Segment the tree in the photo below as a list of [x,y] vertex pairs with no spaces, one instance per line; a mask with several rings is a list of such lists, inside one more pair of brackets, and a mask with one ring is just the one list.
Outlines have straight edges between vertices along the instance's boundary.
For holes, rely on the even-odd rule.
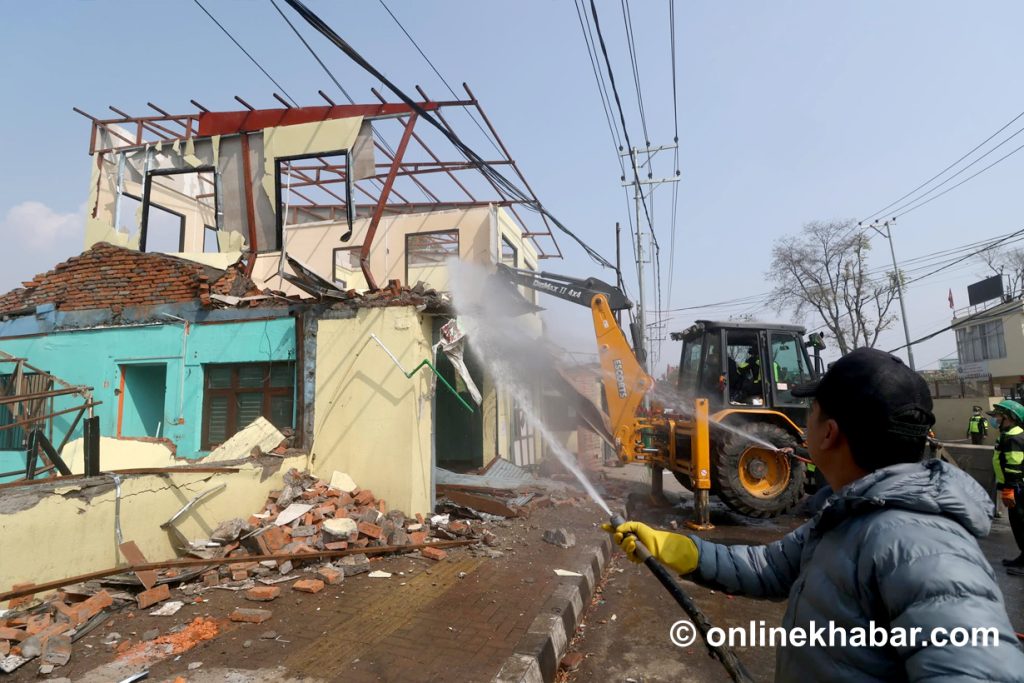
[[1024,249],[1019,248],[1002,251],[986,250],[980,253],[980,257],[993,273],[1007,276],[1009,281],[1009,289],[1005,292],[1006,296],[1013,298],[1024,294]]
[[871,274],[867,267],[867,256],[870,249],[870,241],[853,221],[815,221],[805,225],[799,235],[783,237],[773,244],[771,269],[766,275],[775,285],[772,294],[776,312],[789,309],[801,320],[811,313],[819,316],[832,335],[842,355],[861,346],[874,347],[880,333],[894,324],[897,315],[890,313],[896,294],[897,273]]

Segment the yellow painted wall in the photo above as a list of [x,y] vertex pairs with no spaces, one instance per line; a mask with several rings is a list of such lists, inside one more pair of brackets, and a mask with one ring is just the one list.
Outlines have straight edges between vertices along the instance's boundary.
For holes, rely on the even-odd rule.
[[432,430],[431,374],[426,366],[409,379],[370,337],[373,332],[398,359],[406,370],[410,370],[430,355],[431,321],[410,307],[359,309],[355,318],[334,320],[320,319],[317,329],[314,422],[312,469],[319,476],[328,478],[334,469],[348,473],[359,487],[370,489],[392,509],[400,509],[409,514],[429,511],[431,502]]
[[[466,263],[488,264],[496,262],[499,254],[500,235],[506,235],[519,251],[519,267],[532,266],[539,268],[536,249],[529,240],[524,240],[519,229],[503,208],[477,207],[399,215],[386,216],[379,224],[370,253],[370,269],[381,286],[391,279],[400,279],[404,285],[412,285],[421,280],[441,291],[449,290],[449,276],[447,267],[414,268],[410,274],[406,272],[405,252],[407,234],[458,229],[460,234],[459,259]],[[348,227],[339,222],[319,222],[288,226],[285,236],[287,252],[327,279],[338,278],[345,281],[348,289],[365,290],[366,283],[359,269],[334,268],[334,249],[361,247],[369,224],[368,217],[356,221],[351,239],[342,243],[339,239]],[[255,280],[273,288],[291,292],[291,286],[276,276],[280,259],[280,253],[266,253],[259,256],[253,275]],[[523,292],[529,299],[534,295],[524,288]]]
[[[1024,375],[1024,314],[1019,309],[1002,317],[1006,357],[1001,359],[995,359],[988,361],[989,372],[995,378],[1016,378]],[[1012,389],[1014,382],[1007,382],[1007,389]]]
[[[123,563],[118,551],[114,528],[115,492],[112,484],[89,500],[73,497],[83,482],[70,481],[48,493],[40,493],[53,485],[42,484],[5,490],[0,498],[0,570],[0,592],[9,589],[13,584],[30,581],[38,583],[117,566]],[[150,561],[176,558],[169,533],[158,528],[188,501],[200,493],[223,483],[228,484],[224,490],[205,499],[183,518],[178,526],[189,539],[207,538],[220,522],[236,517],[245,518],[262,507],[270,490],[281,487],[283,473],[292,467],[302,470],[306,467],[306,456],[282,459],[280,471],[261,481],[262,467],[249,463],[239,466],[241,471],[230,474],[201,474],[139,475],[125,476],[121,485],[121,524],[124,540],[134,540]]]

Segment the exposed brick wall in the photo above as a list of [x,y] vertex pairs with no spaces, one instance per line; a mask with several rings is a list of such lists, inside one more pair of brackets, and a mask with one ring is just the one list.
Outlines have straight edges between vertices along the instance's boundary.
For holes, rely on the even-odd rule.
[[0,316],[44,304],[55,304],[58,310],[66,311],[158,305],[191,301],[198,299],[209,305],[209,293],[244,295],[256,292],[256,286],[235,266],[225,272],[183,259],[159,253],[145,253],[104,243],[98,243],[88,250],[23,283],[24,287],[13,290],[0,297]]

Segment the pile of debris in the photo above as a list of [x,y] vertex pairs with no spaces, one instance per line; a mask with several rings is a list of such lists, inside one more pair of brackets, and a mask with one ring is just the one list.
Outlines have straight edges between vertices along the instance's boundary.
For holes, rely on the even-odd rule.
[[283,489],[271,491],[264,508],[245,519],[237,518],[221,523],[208,540],[190,544],[189,554],[202,558],[229,556],[290,554],[310,553],[319,550],[333,551],[357,548],[426,544],[431,533],[422,513],[408,519],[402,511],[387,509],[386,501],[376,499],[371,490],[359,488],[347,474],[336,472],[329,483],[293,469],[283,476]]
[[[369,572],[371,577],[388,576],[387,572],[371,572],[371,556],[416,551],[424,558],[439,562],[447,557],[446,547],[496,542],[494,535],[480,526],[440,515],[408,517],[400,510],[388,510],[385,500],[378,500],[370,490],[358,488],[350,476],[336,471],[329,483],[293,469],[284,474],[282,489],[271,491],[263,508],[246,519],[236,518],[221,523],[208,539],[187,541],[179,534],[185,558],[150,564],[131,540],[119,545],[132,570],[111,570],[110,575],[65,587],[41,603],[30,595],[10,600],[7,610],[0,610],[0,671],[10,672],[39,657],[44,674],[70,661],[72,643],[92,630],[115,611],[123,608],[154,609],[149,615],[172,616],[186,603],[203,600],[197,596],[210,589],[240,591],[248,601],[269,602],[282,593],[277,584],[290,582],[293,590],[317,594],[327,585],[340,583],[348,576]],[[269,610],[240,607],[229,615],[231,621],[261,623],[272,616]],[[14,591],[29,592],[34,586],[29,584],[14,586]],[[171,586],[179,586],[176,600],[172,600]],[[307,576],[295,572],[300,566]]]
[[[105,590],[100,590],[94,594],[76,587],[60,591],[41,605],[27,611],[16,612],[0,620],[0,671],[10,673],[25,663],[37,657],[41,658],[40,673],[45,675],[69,662],[73,643],[94,629],[110,615],[107,609],[113,605],[115,599]],[[33,602],[31,596],[9,602],[11,611],[28,606]]]

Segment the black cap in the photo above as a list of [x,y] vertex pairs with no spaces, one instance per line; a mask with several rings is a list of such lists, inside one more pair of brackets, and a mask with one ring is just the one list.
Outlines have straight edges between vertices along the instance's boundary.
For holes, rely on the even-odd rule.
[[925,437],[934,423],[933,404],[928,385],[922,377],[908,367],[897,357],[878,349],[858,348],[834,362],[820,380],[794,387],[790,392],[797,397],[814,397],[821,409],[838,423],[843,431],[849,434],[854,431],[878,434],[884,433],[912,437]]

